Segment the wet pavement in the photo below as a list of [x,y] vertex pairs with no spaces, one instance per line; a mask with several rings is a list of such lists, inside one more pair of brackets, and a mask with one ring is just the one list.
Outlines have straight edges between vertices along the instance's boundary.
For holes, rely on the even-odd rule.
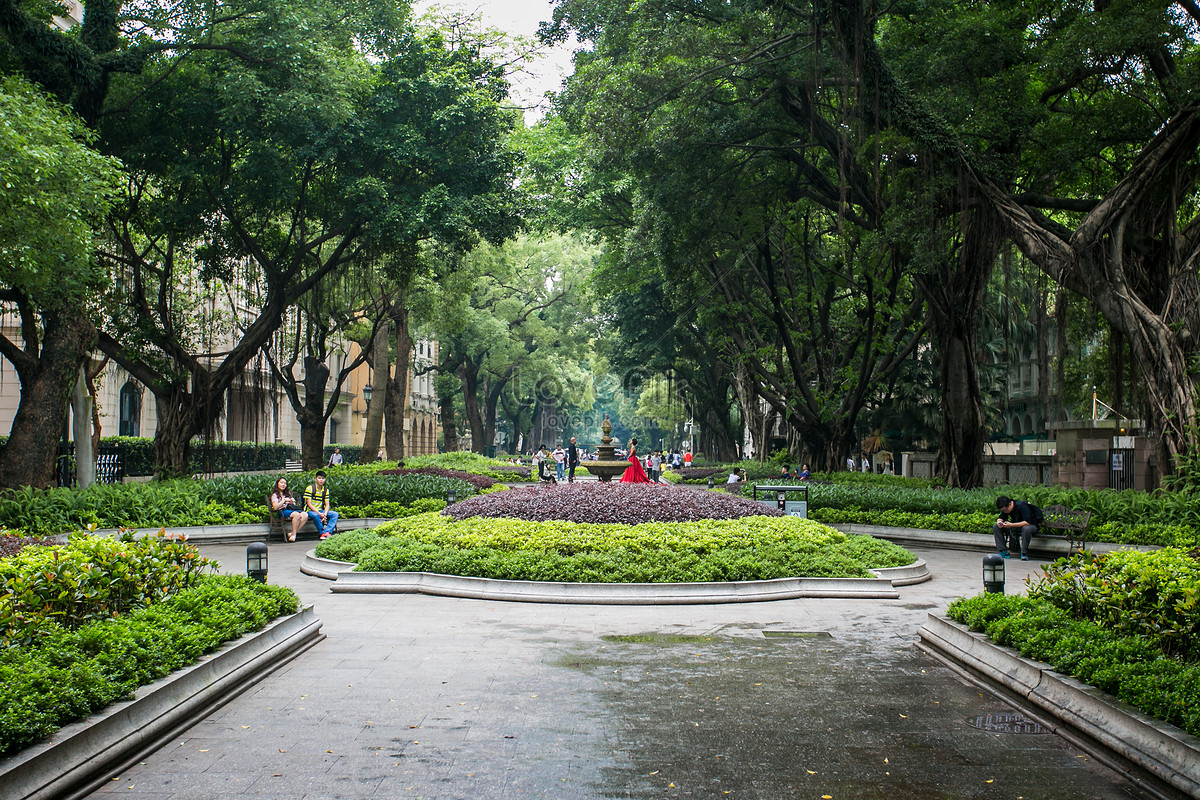
[[[628,607],[525,604],[410,595],[334,595],[324,581],[299,574],[297,564],[310,543],[271,546],[271,580],[291,586],[316,609],[328,638],[97,791],[93,797],[464,798],[723,798],[868,800],[902,798],[1103,799],[1145,797],[1136,787],[923,653],[914,644],[927,612],[980,589],[981,553],[922,549],[935,579],[903,589],[895,601],[810,599],[715,606]],[[244,547],[223,545],[201,548],[236,571],[244,564]],[[1040,564],[1008,561],[1010,592]]]

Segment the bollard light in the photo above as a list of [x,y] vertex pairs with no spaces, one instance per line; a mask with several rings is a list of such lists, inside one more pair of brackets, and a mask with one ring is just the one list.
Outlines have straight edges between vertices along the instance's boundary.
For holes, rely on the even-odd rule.
[[707,488],[710,490],[714,488],[714,481],[712,476],[711,475],[708,477],[707,484]]
[[983,557],[983,578],[985,591],[989,593],[1004,593],[1005,573],[1005,566],[1004,559],[999,553],[989,553]]
[[261,583],[266,583],[268,571],[268,545],[262,542],[254,542],[248,545],[246,552],[247,576]]
[[446,500],[448,505],[456,503],[457,499],[456,491],[452,488],[447,491],[446,496]]

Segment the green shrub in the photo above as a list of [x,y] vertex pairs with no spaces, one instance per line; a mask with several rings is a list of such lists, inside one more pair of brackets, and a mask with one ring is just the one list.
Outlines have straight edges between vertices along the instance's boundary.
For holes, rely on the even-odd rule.
[[1047,663],[1054,669],[1103,690],[1153,716],[1179,727],[1193,735],[1200,735],[1200,663],[1164,656],[1154,642],[1142,636],[1123,634],[1089,620],[1078,619],[1042,597],[1009,597],[998,594],[986,594],[952,603],[948,612],[950,617],[976,630],[981,630],[998,643],[1013,647],[1026,657]]
[[196,548],[185,543],[161,537],[145,537],[137,539],[128,534],[116,539],[75,535],[64,545],[27,548],[11,558],[0,559],[0,646],[28,643],[50,623],[70,630],[98,619],[112,617],[155,603],[193,584],[214,563],[200,556]]
[[[193,474],[207,472],[238,472],[282,469],[287,459],[298,460],[300,456],[298,449],[293,445],[273,442],[266,443],[227,441],[206,441],[198,439],[192,442],[190,451],[189,470]],[[124,470],[127,476],[149,476],[154,474],[154,454],[153,439],[144,437],[110,436],[101,439],[102,444],[120,445]]]
[[1165,548],[1154,552],[1120,551],[1100,555],[1084,554],[1060,560],[1046,567],[1043,576],[1030,590],[1030,595],[1047,601],[1076,618],[1086,619],[1120,634],[1133,634],[1154,643],[1163,653],[1195,660],[1200,658],[1200,563],[1193,555],[1175,548]]
[[[126,484],[95,484],[83,490],[71,488],[41,490],[29,489],[0,491],[0,526],[37,535],[49,535],[89,528],[136,528],[250,523],[268,519],[264,499],[280,475],[242,475],[203,481],[186,479]],[[443,498],[452,487],[460,498],[470,497],[476,490],[465,481],[425,475],[378,476],[379,464],[328,468],[328,484],[335,509],[370,507],[374,503],[391,503],[405,507],[422,498]],[[312,482],[315,472],[286,475],[295,494]]]
[[62,726],[103,708],[107,703],[130,696],[137,688],[191,663],[230,640],[261,627],[278,616],[295,612],[298,604],[295,594],[284,587],[262,585],[241,576],[203,576],[193,585],[157,605],[135,611],[122,617],[97,620],[72,631],[55,625],[32,646],[0,648],[0,757],[47,737]]
[[682,523],[649,523],[637,525],[534,522],[505,518],[469,518],[460,522],[438,514],[424,514],[388,523],[362,535],[333,537],[317,546],[318,556],[357,562],[363,571],[421,571],[502,579],[583,582],[672,582],[754,580],[796,576],[819,577],[869,577],[869,568],[910,564],[915,556],[892,544],[869,537],[848,536],[818,524],[793,517],[761,517]]

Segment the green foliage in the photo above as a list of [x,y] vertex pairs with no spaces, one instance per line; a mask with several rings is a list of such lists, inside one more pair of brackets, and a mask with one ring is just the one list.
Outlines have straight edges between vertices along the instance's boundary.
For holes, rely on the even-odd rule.
[[132,609],[149,606],[193,584],[205,570],[213,569],[213,562],[201,557],[195,547],[163,537],[135,538],[127,533],[116,539],[75,535],[64,545],[26,548],[13,557],[0,560],[0,646],[29,643],[36,636],[45,635],[47,623],[70,630],[99,619],[118,616]]
[[136,689],[191,663],[240,635],[260,628],[276,617],[295,612],[299,604],[294,592],[284,587],[263,585],[240,576],[203,576],[191,586],[153,606],[133,611],[122,617],[97,620],[73,630],[51,624],[32,646],[0,648],[0,757],[45,738],[64,725],[97,711],[114,700],[130,697]]
[[950,617],[988,635],[997,643],[1013,647],[1026,657],[1048,663],[1054,670],[1069,675],[1111,694],[1150,715],[1180,727],[1194,736],[1200,733],[1200,663],[1164,656],[1152,640],[1141,636],[1127,635],[1089,620],[1078,619],[1044,598],[985,594],[953,602],[947,611]]
[[532,480],[529,467],[518,467],[503,460],[465,451],[432,454],[407,458],[403,462],[404,468],[411,469],[430,467],[471,473],[486,476],[500,481],[515,482]]
[[[282,469],[286,460],[299,460],[299,451],[294,445],[270,442],[205,441],[196,439],[191,448],[189,471],[194,474],[204,472],[235,472],[273,470]],[[102,438],[101,443],[121,445],[123,449],[123,463],[126,476],[149,476],[154,474],[154,439],[143,437],[111,436]]]
[[100,155],[87,145],[95,138],[72,112],[46,97],[41,91],[19,77],[9,76],[0,79],[0,288],[14,292],[35,306],[50,308],[69,303],[83,303],[85,293],[93,291],[103,275],[93,262],[92,245],[93,224],[98,224],[118,183],[120,162]]
[[[94,484],[86,489],[62,488],[39,490],[29,488],[0,492],[0,526],[41,535],[61,533],[89,528],[135,528],[254,523],[266,520],[267,511],[263,498],[271,491],[278,475],[243,475],[205,481],[181,480],[123,484]],[[406,507],[423,498],[441,500],[452,487],[461,499],[476,493],[473,487],[465,481],[425,475],[378,476],[379,464],[326,469],[333,507],[359,510],[380,502]],[[312,483],[315,472],[286,474],[294,495]]]
[[1200,564],[1196,557],[1200,552],[1189,553],[1175,548],[1165,548],[1154,552],[1120,551],[1098,555],[1084,554],[1060,560],[1046,568],[1043,576],[1030,590],[1030,596],[1046,600],[1075,617],[1089,620],[1120,634],[1135,635],[1155,644],[1165,653],[1195,661],[1200,659]]
[[439,511],[446,506],[446,500],[438,498],[429,497],[417,499],[410,504],[404,504],[394,501],[376,501],[366,506],[342,506],[338,508],[339,514],[347,518],[398,518],[423,513]]
[[792,517],[754,517],[686,523],[649,523],[638,525],[533,522],[504,518],[469,518],[460,522],[438,514],[425,514],[387,523],[366,534],[340,535],[318,545],[317,555],[357,562],[363,571],[421,571],[502,579],[582,582],[674,582],[755,580],[795,576],[818,577],[870,577],[869,568],[911,564],[915,557],[900,547],[869,537],[848,536],[818,524]]

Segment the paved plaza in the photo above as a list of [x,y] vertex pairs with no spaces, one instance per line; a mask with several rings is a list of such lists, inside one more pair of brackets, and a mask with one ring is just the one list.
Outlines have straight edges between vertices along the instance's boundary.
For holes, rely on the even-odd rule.
[[[331,594],[328,581],[302,576],[297,567],[310,543],[270,546],[271,582],[292,586],[323,620],[326,639],[95,792],[93,797],[166,798],[421,798],[479,800],[530,798],[732,798],[736,800],[950,798],[1079,800],[1144,797],[1138,788],[984,692],[916,648],[917,631],[929,611],[942,611],[951,599],[980,591],[980,552],[918,550],[929,563],[933,581],[901,589],[900,600],[797,600],[729,605],[636,607],[526,604],[408,595]],[[244,569],[244,547],[223,545],[201,548],[231,571]],[[1009,562],[1010,591],[1042,562]]]

